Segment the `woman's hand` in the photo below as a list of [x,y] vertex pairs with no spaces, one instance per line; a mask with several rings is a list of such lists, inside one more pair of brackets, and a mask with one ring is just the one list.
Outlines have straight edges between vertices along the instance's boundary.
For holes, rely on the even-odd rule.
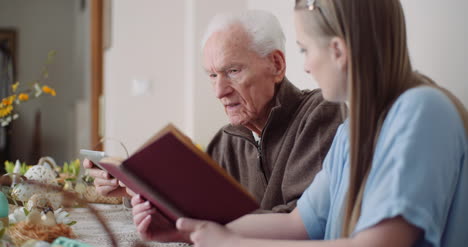
[[148,241],[171,242],[189,242],[188,234],[187,236],[177,230],[174,225],[170,222],[153,207],[149,202],[142,199],[140,195],[136,195],[132,197],[131,203],[133,207],[132,210],[134,224],[136,225],[137,231],[140,235],[143,240]]
[[240,236],[230,231],[226,227],[213,222],[207,221],[196,220],[187,218],[180,218],[177,222],[176,226],[179,231],[190,234],[190,240],[194,243],[194,247],[221,247],[238,246],[240,240]]
[[126,187],[122,186],[116,178],[112,178],[109,173],[96,167],[90,160],[86,159],[83,162],[83,166],[86,170],[87,174],[88,175],[94,178],[94,184],[98,193],[104,196],[119,197],[125,196],[126,197],[130,197],[126,190]]

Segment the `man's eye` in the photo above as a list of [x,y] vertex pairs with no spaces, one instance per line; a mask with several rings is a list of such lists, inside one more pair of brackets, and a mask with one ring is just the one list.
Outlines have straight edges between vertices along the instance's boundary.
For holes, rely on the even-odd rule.
[[229,75],[230,74],[234,74],[239,72],[241,70],[237,69],[232,69],[228,70]]
[[301,54],[305,53],[308,51],[304,48],[300,48],[299,51]]
[[209,74],[209,77],[212,78],[216,78],[217,76],[217,74]]

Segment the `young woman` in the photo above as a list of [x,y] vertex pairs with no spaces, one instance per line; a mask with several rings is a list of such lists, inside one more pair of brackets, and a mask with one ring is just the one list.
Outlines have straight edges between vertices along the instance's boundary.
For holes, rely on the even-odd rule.
[[[204,247],[215,246],[291,246],[373,246],[435,246],[465,246],[468,242],[468,114],[462,104],[448,92],[439,88],[426,77],[413,71],[408,54],[404,16],[399,0],[319,0],[313,1],[297,0],[296,4],[295,17],[298,44],[305,55],[305,70],[317,80],[327,101],[347,102],[349,109],[349,118],[339,129],[321,171],[299,201],[296,209],[291,214],[248,215],[225,226],[210,222],[191,219],[179,219],[176,227],[182,232],[187,232],[195,245]],[[141,234],[148,234],[149,219],[154,211],[139,198],[134,196],[134,218]]]

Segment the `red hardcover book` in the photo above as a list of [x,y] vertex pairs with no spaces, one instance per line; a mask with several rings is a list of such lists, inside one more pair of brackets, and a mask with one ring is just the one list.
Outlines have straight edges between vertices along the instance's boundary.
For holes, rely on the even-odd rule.
[[174,223],[179,217],[186,217],[214,221],[221,224],[225,224],[257,209],[258,203],[235,179],[230,176],[208,155],[193,144],[190,139],[177,130],[173,125],[169,124],[146,143],[135,153],[119,165],[103,160],[98,163],[113,176],[123,182],[126,186],[152,203],[167,218]]

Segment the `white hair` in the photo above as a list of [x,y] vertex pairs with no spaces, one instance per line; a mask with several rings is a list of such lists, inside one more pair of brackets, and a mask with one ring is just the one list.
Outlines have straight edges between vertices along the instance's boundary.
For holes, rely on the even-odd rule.
[[278,19],[272,14],[268,12],[260,10],[249,10],[241,13],[227,13],[219,14],[213,17],[204,34],[202,41],[202,49],[213,33],[223,31],[237,24],[240,24],[250,37],[252,42],[251,45],[252,50],[256,52],[263,57],[269,54],[275,50],[279,50],[285,53],[285,41],[286,39]]

